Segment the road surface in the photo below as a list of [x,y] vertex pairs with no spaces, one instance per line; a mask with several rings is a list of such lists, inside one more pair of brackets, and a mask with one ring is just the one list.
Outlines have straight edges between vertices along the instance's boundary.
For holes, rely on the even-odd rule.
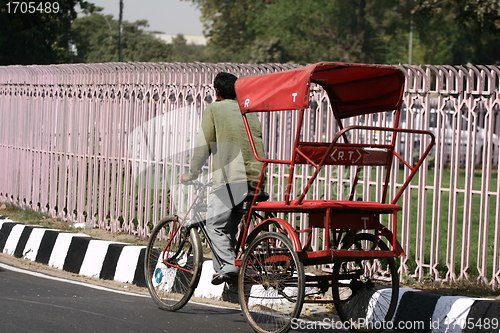
[[[72,276],[72,279],[65,278],[63,271],[55,276],[36,271],[36,266],[33,270],[27,265],[17,267],[10,265],[12,260],[6,264],[6,258],[3,254],[0,258],[0,332],[58,332],[84,333],[95,332],[149,332],[171,332],[194,333],[253,332],[237,306],[230,307],[189,302],[183,309],[176,312],[163,311],[158,308],[145,292],[131,292],[83,281],[88,279]],[[325,330],[309,329],[305,326],[292,332],[325,332]],[[343,330],[326,330],[332,332],[348,332]]]

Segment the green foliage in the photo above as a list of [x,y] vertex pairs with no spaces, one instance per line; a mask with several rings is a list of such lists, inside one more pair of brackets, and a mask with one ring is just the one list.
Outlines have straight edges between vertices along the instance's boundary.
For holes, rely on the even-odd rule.
[[[123,61],[150,62],[186,62],[203,61],[205,54],[205,46],[188,44],[183,35],[177,35],[170,45],[143,30],[149,24],[143,20],[132,23],[125,21],[123,23]],[[119,22],[110,15],[103,15],[99,13],[91,13],[93,14],[75,20],[73,24],[74,40],[77,49],[77,53],[72,60],[76,62],[94,63],[118,61],[119,35]]]
[[168,60],[170,62],[189,62],[204,61],[208,58],[205,53],[206,47],[202,45],[187,44],[186,40],[182,34],[178,34],[177,36],[173,38],[172,42],[170,45],[172,51]]
[[[147,21],[123,22],[123,55],[125,61],[207,62],[278,63],[293,62],[302,64],[323,61],[339,61],[393,64],[408,63],[410,39],[412,47],[412,64],[500,64],[500,55],[496,48],[500,41],[500,3],[495,0],[318,0],[311,1],[293,0],[185,0],[196,4],[201,11],[205,35],[209,39],[208,46],[189,45],[181,34],[168,45],[145,32]],[[8,0],[0,0],[0,65],[17,64],[44,64],[74,62],[101,62],[118,61],[119,28],[117,19],[99,13],[102,9],[84,0],[58,0],[60,12],[8,13]],[[75,8],[78,4],[86,16],[77,19]]]
[[277,37],[272,37],[268,40],[256,40],[253,44],[251,51],[251,55],[250,62],[257,63],[282,63],[287,62],[290,57],[286,53],[285,48]]
[[421,64],[494,64],[500,62],[500,56],[496,48],[500,39],[500,6],[497,0],[317,0],[312,1],[290,0],[184,0],[194,2],[201,10],[205,34],[210,39],[206,55],[214,61],[255,62],[284,62],[307,63],[322,61],[341,61],[396,64],[409,62],[410,31],[412,31],[412,63]]
[[[78,53],[72,58],[73,62],[80,62],[93,63],[118,61],[119,41],[119,25],[118,21],[113,19],[112,15],[103,15],[99,13],[94,13],[90,15],[76,19],[73,24],[74,42]],[[123,57],[124,61],[136,61],[140,62],[151,61],[166,61],[172,51],[170,46],[151,35],[145,33],[142,29],[147,26],[147,21],[137,21],[133,23],[123,21]]]
[[[17,13],[9,12],[8,0],[0,0],[0,65],[9,65],[16,64],[27,65],[31,64],[82,63],[118,62],[119,44],[119,22],[110,15],[101,15],[102,8],[82,0],[58,0],[60,11],[56,13],[35,12],[31,14],[22,11],[18,8]],[[152,62],[187,62],[200,61],[211,58],[205,54],[205,46],[189,45],[181,34],[175,38],[172,44],[168,44],[143,30],[149,25],[146,20],[132,22],[123,21],[123,61]],[[75,9],[78,4],[85,16],[78,18]]]
[[13,5],[7,6],[10,1],[6,0],[0,0],[0,65],[23,64],[46,64],[67,62],[70,56],[68,49],[68,43],[70,39],[71,22],[76,18],[76,12],[74,8],[78,3],[83,7],[89,6],[87,2],[82,0],[58,0],[59,8],[58,13],[54,10],[27,12],[26,7],[22,9]]
[[500,41],[500,2],[493,0],[448,0],[444,1],[432,0],[418,0],[413,10],[418,30],[422,39],[430,52],[434,51],[440,54],[441,59],[446,57],[445,61],[449,64],[461,64],[465,63],[482,64],[500,64],[500,55],[496,47]]
[[[411,8],[408,1],[396,0],[320,0],[310,1],[288,0],[190,0],[200,6],[206,34],[210,39],[209,48],[218,48],[224,54],[231,57],[237,56],[241,61],[258,63],[271,61],[305,63],[323,61],[376,62],[387,63],[388,58],[397,62],[408,58],[407,51],[409,26],[408,19]],[[397,31],[397,38],[393,38]]]
[[22,208],[11,203],[0,203],[0,211],[1,215],[5,216],[10,219],[16,222],[23,223],[29,225],[37,225],[42,226],[48,228],[52,228],[62,230],[69,232],[77,232],[78,230],[72,227],[72,225],[59,219],[53,218],[46,214],[29,208]]

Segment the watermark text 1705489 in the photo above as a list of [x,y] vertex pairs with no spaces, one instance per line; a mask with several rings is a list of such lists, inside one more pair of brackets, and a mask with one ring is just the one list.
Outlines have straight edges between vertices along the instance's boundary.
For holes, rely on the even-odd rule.
[[27,2],[9,1],[6,5],[7,9],[7,13],[12,14],[33,14],[40,13],[38,14],[46,13],[44,14],[58,13],[60,9],[59,3],[55,1],[53,2]]

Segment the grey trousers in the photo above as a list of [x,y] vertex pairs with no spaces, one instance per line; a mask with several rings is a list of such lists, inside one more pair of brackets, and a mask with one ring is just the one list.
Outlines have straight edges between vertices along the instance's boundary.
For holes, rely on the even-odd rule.
[[226,272],[232,272],[236,273],[240,270],[234,265],[237,241],[236,236],[240,222],[244,214],[238,207],[245,197],[248,192],[248,183],[236,183],[210,193],[208,198],[207,221],[207,232],[212,244],[212,249],[214,253],[213,263],[215,271],[223,270]]

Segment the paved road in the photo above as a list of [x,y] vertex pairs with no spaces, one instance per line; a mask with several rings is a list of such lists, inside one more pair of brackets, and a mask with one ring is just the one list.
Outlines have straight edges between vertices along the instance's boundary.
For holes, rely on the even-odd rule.
[[61,279],[55,280],[11,270],[8,266],[1,265],[0,270],[0,332],[154,332],[192,332],[215,333],[240,331],[245,333],[249,328],[239,310],[189,304],[179,312],[173,313],[159,310],[149,297],[127,293],[119,293],[108,290],[95,289],[88,285],[65,282]]
[[[108,288],[24,270],[0,263],[0,332],[58,332],[84,333],[95,332],[149,332],[180,332],[184,333],[197,332],[207,333],[242,332],[251,332],[250,328],[243,317],[240,310],[199,304],[190,303],[181,310],[173,313],[159,310],[148,296],[113,290]],[[295,332],[315,332],[304,327]]]

